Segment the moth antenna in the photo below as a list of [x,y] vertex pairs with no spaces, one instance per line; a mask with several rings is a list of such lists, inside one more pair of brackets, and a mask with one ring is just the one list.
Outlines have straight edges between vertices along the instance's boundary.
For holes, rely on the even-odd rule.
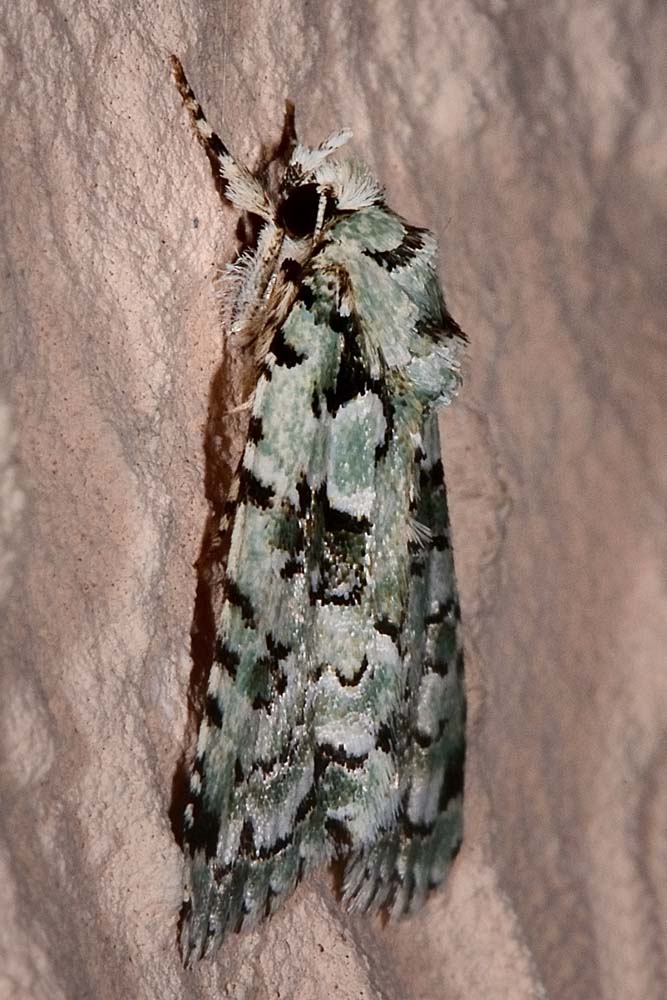
[[295,177],[301,175],[306,175],[313,172],[333,153],[352,138],[353,132],[346,128],[331,134],[316,147],[309,147],[297,144],[293,151],[290,163],[290,168]]
[[170,58],[173,76],[184,105],[189,115],[193,129],[208,158],[217,192],[223,202],[230,202],[242,211],[250,212],[267,220],[273,218],[274,210],[268,195],[260,183],[247,168],[237,162],[219,136],[211,127],[187,79],[182,65],[178,57],[172,54]]

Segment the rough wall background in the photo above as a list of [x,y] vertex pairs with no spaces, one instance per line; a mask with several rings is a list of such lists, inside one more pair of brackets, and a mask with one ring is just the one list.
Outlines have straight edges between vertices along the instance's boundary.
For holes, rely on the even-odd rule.
[[[667,996],[667,618],[665,484],[667,466],[665,225],[667,212],[667,12],[653,0],[524,4],[502,0],[359,4],[352,0],[156,3],[26,1],[1,9],[2,245],[2,397],[0,401],[0,596],[3,601],[0,788],[0,997],[15,1000],[186,998],[316,998],[654,1000]],[[449,306],[471,337],[466,388],[444,420],[446,462],[467,634],[471,714],[465,845],[450,881],[419,917],[393,928],[342,914],[326,872],[312,882],[260,933],[234,938],[216,962],[185,973],[175,947],[181,865],[168,818],[173,775],[187,735],[188,652],[197,556],[206,514],[202,441],[209,387],[222,352],[212,278],[215,263],[234,255],[234,215],[220,213],[204,159],[187,126],[166,62],[170,51],[178,52],[212,121],[248,163],[279,132],[285,96],[295,99],[300,133],[314,141],[343,123],[355,129],[355,146],[386,183],[393,207],[439,234]]]

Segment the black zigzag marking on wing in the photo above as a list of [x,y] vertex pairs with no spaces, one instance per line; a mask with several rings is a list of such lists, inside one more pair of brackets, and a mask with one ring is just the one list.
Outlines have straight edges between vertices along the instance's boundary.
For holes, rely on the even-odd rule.
[[299,804],[295,816],[295,825],[303,822],[310,813],[317,808],[319,803],[316,785],[314,783]]
[[327,387],[324,392],[327,409],[333,417],[345,403],[364,394],[368,389],[380,389],[378,382],[371,377],[364,354],[363,345],[363,334],[358,316],[355,310],[351,310],[348,315],[343,313],[338,305],[331,307],[330,327],[341,336],[341,355],[335,385]]
[[239,608],[243,619],[247,626],[251,628],[256,628],[255,615],[255,610],[250,599],[242,593],[236,582],[227,576],[225,583],[225,596],[227,600],[231,605]]
[[371,530],[371,525],[369,520],[365,515],[357,516],[341,510],[331,505],[325,487],[322,487],[318,498],[322,506],[324,525],[325,531],[331,533],[335,532],[355,534],[369,534]]
[[267,655],[258,658],[254,664],[248,682],[248,694],[252,699],[252,706],[254,710],[263,709],[270,713],[273,709],[275,704],[275,695],[281,696],[287,688],[287,677],[281,664],[289,656],[290,649],[275,639],[269,631],[265,637],[267,649]]
[[336,676],[342,687],[355,687],[361,682],[368,668],[368,658],[364,655],[359,667],[353,674],[352,677],[347,677],[336,670]]
[[442,319],[442,326],[441,328],[447,338],[451,338],[455,337],[461,340],[465,343],[468,343],[469,338],[445,307],[443,310]]
[[387,635],[395,642],[397,642],[400,634],[400,628],[397,624],[392,623],[388,618],[384,617],[374,621],[374,628],[378,633]]
[[265,777],[275,773],[277,769],[283,767],[289,763],[292,751],[291,743],[285,743],[279,753],[267,758],[258,758],[252,763],[251,773],[260,772]]
[[345,849],[346,853],[353,845],[353,841],[352,836],[344,821],[335,817],[328,816],[325,821],[325,828],[327,833],[341,849]]
[[383,441],[375,448],[375,459],[376,463],[380,462],[386,455],[390,444],[393,438],[395,427],[395,413],[391,395],[387,390],[385,382],[381,382],[379,390],[377,393],[382,404],[385,421],[385,430]]
[[271,342],[270,351],[275,357],[275,364],[282,367],[293,368],[300,364],[306,359],[306,355],[299,352],[291,345],[286,341],[283,328],[279,327],[274,336]]
[[228,646],[222,638],[217,636],[214,655],[214,661],[218,663],[225,668],[227,672],[232,678],[236,678],[237,669],[240,663],[240,658],[238,654]]
[[313,495],[312,490],[304,473],[297,484],[296,490],[299,501],[299,515],[303,518],[307,515],[311,508],[313,500]]
[[365,579],[359,576],[359,570],[364,564],[364,558],[371,529],[370,520],[365,516],[356,516],[338,509],[330,503],[324,483],[310,499],[310,507],[314,521],[313,543],[309,557],[312,568],[315,572],[310,581],[310,603],[353,606],[360,603],[365,585]]
[[[341,355],[335,384],[326,388],[323,393],[324,399],[328,411],[333,417],[343,405],[370,392],[376,395],[381,403],[385,420],[385,432],[383,440],[376,448],[375,457],[376,462],[385,456],[394,432],[395,417],[393,404],[385,379],[371,376],[364,348],[364,337],[363,328],[357,311],[353,308],[344,312],[339,305],[333,305],[330,314],[330,327],[341,335]],[[321,411],[320,394],[314,393],[312,406],[315,414],[319,418]],[[345,274],[345,279],[340,281],[347,286],[347,299],[353,297],[349,278]]]
[[291,556],[281,568],[280,573],[281,578],[287,580],[291,579],[295,576],[303,572],[304,566],[303,559],[297,556]]
[[319,781],[329,765],[334,764],[342,767],[350,771],[357,770],[365,765],[369,754],[354,755],[346,752],[342,744],[335,746],[330,743],[322,743],[317,745],[315,753],[315,780]]
[[424,313],[417,320],[415,327],[415,335],[420,338],[428,339],[433,342],[440,342],[444,339],[450,340],[455,339],[464,344],[469,343],[469,338],[450,313],[444,300],[440,294],[439,308],[432,313]]
[[[221,814],[218,808],[210,806],[207,802],[202,788],[200,792],[191,796],[190,803],[192,807],[192,823],[184,829],[184,841],[191,856],[198,850],[203,851],[207,860],[209,860],[216,855],[217,847],[220,831]],[[202,781],[204,780],[200,762],[196,762],[193,770],[201,776]]]
[[395,248],[385,251],[373,251],[366,249],[362,252],[386,270],[391,271],[409,265],[424,246],[424,235],[427,231],[419,228],[406,225],[406,232],[400,244]]
[[207,860],[215,857],[220,829],[220,816],[218,810],[206,808],[203,804],[193,803],[193,827],[184,834],[184,841],[191,857],[197,851],[202,850]]
[[395,752],[396,746],[396,735],[392,727],[385,722],[383,722],[378,729],[376,737],[376,744],[377,748],[388,754]]
[[250,419],[248,427],[248,440],[253,443],[256,444],[263,438],[263,431],[262,418],[253,414]]
[[239,487],[238,502],[247,502],[262,509],[267,509],[272,506],[272,502],[275,497],[275,492],[271,486],[261,483],[253,473],[246,466],[242,464],[239,470]]
[[223,716],[221,706],[219,701],[215,695],[208,694],[206,698],[205,707],[205,714],[209,724],[219,729],[222,727]]
[[250,860],[266,860],[275,856],[293,843],[293,831],[284,837],[279,837],[269,845],[256,846],[253,822],[251,818],[246,818],[241,833],[239,847],[239,855]]
[[415,334],[421,338],[426,338],[434,342],[455,338],[467,344],[469,339],[465,333],[449,312],[443,302],[438,314],[422,316],[417,321],[415,325]]

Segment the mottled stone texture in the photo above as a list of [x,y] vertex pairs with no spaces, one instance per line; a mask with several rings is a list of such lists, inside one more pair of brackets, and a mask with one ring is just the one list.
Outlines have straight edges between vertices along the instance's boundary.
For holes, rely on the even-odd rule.
[[[667,993],[667,695],[665,318],[666,7],[657,2],[383,2],[113,3],[25,1],[2,9],[2,375],[0,410],[0,597],[3,601],[0,789],[0,996],[25,1000],[152,998],[475,998],[663,998]],[[188,732],[189,643],[200,541],[206,517],[203,440],[210,384],[222,356],[213,263],[231,258],[235,246],[233,213],[220,214],[204,157],[189,132],[167,65],[168,52],[179,52],[211,118],[249,162],[279,132],[285,96],[296,100],[300,130],[311,141],[344,123],[355,128],[356,148],[386,182],[392,206],[441,237],[443,275],[451,309],[471,337],[466,390],[442,423],[468,645],[470,716],[466,843],[450,881],[420,916],[393,928],[341,913],[328,873],[310,883],[261,931],[232,939],[216,961],[185,973],[175,952],[181,857],[168,820],[173,778]]]

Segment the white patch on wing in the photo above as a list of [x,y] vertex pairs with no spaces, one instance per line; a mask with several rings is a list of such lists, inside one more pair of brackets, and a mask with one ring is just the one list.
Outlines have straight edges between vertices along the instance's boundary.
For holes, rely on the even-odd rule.
[[[347,719],[334,719],[315,726],[315,737],[317,745],[330,744],[335,747],[342,746],[345,753],[352,757],[362,757],[375,748],[375,734],[373,729],[369,727],[368,721],[359,716],[355,716],[350,713]],[[336,684],[335,678],[331,677],[331,684]]]
[[342,676],[349,679],[355,674],[364,657],[366,638],[366,623],[358,607],[324,605],[319,609],[316,621],[316,639],[318,647],[326,651],[325,663]]
[[381,401],[375,393],[367,392],[342,406],[331,422],[327,475],[327,489],[329,501],[336,509],[354,516],[370,518],[375,501],[375,449],[383,442],[386,424]]
[[286,474],[274,457],[264,449],[261,451],[256,451],[253,463],[253,472],[256,477],[262,484],[270,485],[277,495],[281,497],[286,494],[291,484]]

